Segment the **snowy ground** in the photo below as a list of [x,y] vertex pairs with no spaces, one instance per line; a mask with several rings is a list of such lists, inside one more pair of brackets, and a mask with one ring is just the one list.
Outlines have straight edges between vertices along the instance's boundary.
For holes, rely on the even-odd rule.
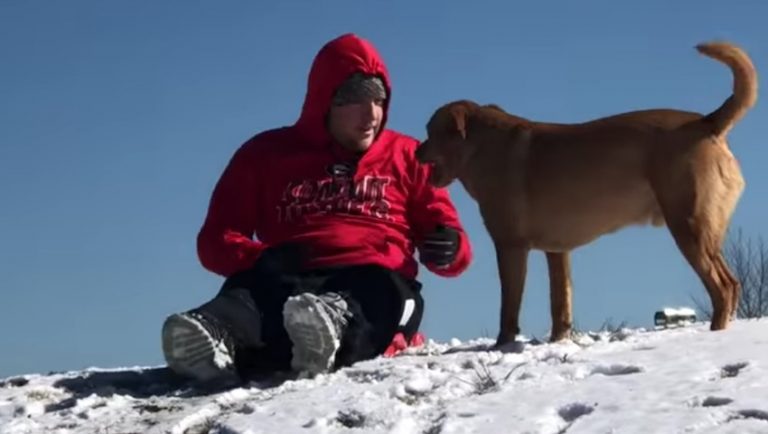
[[204,393],[169,375],[164,368],[126,368],[16,377],[0,380],[0,433],[375,433],[567,433],[768,433],[768,319],[753,321],[736,321],[727,331],[712,333],[705,324],[660,331],[628,330],[585,335],[576,343],[529,345],[521,352],[488,351],[491,340],[429,344],[397,358],[372,360],[318,378],[254,383],[242,388]]

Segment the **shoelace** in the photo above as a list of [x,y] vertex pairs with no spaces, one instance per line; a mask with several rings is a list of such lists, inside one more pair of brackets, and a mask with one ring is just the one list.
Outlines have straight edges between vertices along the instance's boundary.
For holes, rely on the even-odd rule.
[[346,328],[353,317],[352,312],[348,309],[348,305],[345,299],[339,293],[326,293],[319,296],[319,299],[326,311],[331,315],[335,325],[339,328]]

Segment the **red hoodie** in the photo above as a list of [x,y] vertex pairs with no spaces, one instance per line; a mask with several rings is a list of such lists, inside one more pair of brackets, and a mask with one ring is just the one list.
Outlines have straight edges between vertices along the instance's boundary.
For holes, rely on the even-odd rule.
[[417,163],[414,156],[418,140],[385,128],[389,99],[385,103],[381,131],[369,149],[361,156],[350,153],[333,141],[325,127],[325,119],[335,90],[351,73],[360,72],[381,76],[391,98],[391,85],[387,69],[375,48],[368,42],[352,34],[346,34],[331,41],[321,49],[314,60],[309,76],[307,93],[300,117],[294,125],[262,132],[246,142],[236,151],[214,189],[205,221],[198,235],[198,255],[204,267],[225,277],[251,267],[264,247],[289,242],[296,242],[309,249],[308,267],[319,267],[337,265],[375,264],[400,272],[408,278],[415,278],[418,269],[413,250],[420,240],[440,224],[458,229],[460,233],[460,247],[455,261],[445,268],[426,267],[440,276],[454,276],[464,271],[471,261],[471,246],[446,190],[435,188],[428,184],[428,167]]

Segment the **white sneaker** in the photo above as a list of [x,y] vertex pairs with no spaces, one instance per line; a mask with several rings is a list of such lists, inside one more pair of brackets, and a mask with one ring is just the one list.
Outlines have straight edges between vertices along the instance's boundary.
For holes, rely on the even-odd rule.
[[293,344],[293,352],[291,365],[294,370],[301,372],[306,372],[312,375],[329,371],[334,365],[336,354],[341,344],[341,335],[348,323],[351,315],[345,300],[338,293],[327,293],[320,295],[305,293],[297,296],[289,297],[285,303],[283,310],[284,326]]
[[170,315],[164,322],[162,330],[162,345],[165,359],[170,369],[180,375],[193,378],[198,381],[207,383],[214,382],[221,384],[237,381],[238,377],[234,364],[234,344],[228,332],[224,329],[197,312],[187,312],[179,314]]

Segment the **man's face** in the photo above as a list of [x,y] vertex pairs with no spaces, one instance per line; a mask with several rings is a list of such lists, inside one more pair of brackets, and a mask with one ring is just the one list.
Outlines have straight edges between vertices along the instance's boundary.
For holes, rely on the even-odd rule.
[[372,144],[381,127],[384,113],[383,108],[384,100],[372,99],[368,98],[353,102],[345,103],[341,105],[333,105],[330,110],[328,118],[328,129],[333,138],[343,147],[354,152],[365,152]]

